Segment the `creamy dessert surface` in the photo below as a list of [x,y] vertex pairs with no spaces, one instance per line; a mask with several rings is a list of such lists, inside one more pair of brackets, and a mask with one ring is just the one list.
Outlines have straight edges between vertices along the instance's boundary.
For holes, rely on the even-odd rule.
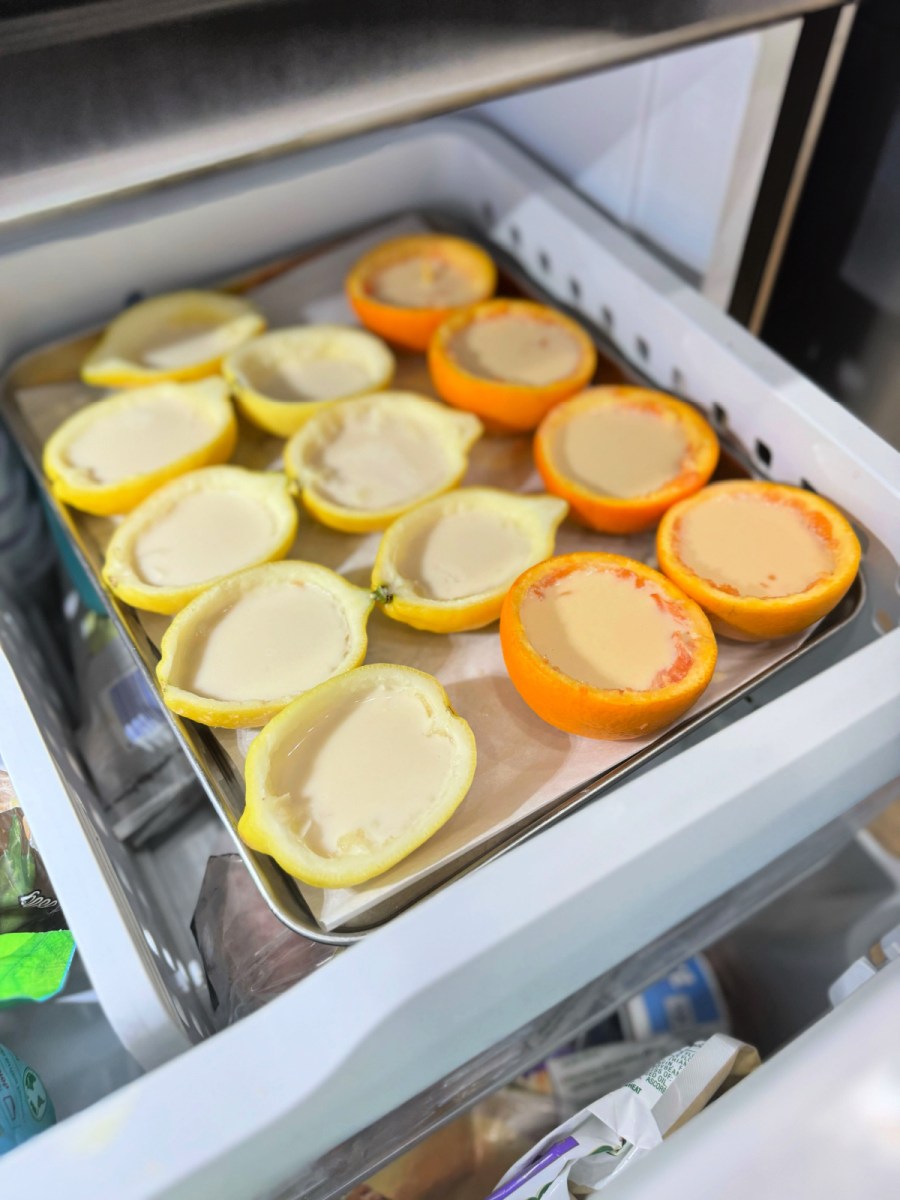
[[428,599],[448,601],[491,592],[510,584],[531,562],[531,544],[525,532],[513,522],[492,511],[448,511],[435,521],[417,531],[398,555],[396,565],[403,578],[412,584],[418,594]]
[[677,658],[680,624],[671,613],[660,608],[652,584],[637,589],[630,578],[623,578],[612,571],[585,570],[572,572],[546,586],[534,587],[527,592],[520,608],[525,635],[537,653],[558,670],[576,680],[601,689],[647,690],[655,686]]
[[565,328],[555,322],[514,313],[509,313],[473,321],[453,336],[448,347],[454,360],[469,373],[488,379],[537,386],[544,386],[569,377],[578,367],[581,360],[581,347],[575,337]]
[[288,353],[277,355],[267,353],[264,358],[261,353],[258,357],[245,356],[241,366],[241,373],[252,388],[266,397],[287,402],[314,402],[350,396],[366,389],[371,383],[371,374],[359,362],[333,355],[293,356]]
[[148,399],[145,404],[134,404],[104,412],[65,446],[65,459],[97,483],[106,484],[155,471],[199,449],[209,442],[214,432],[212,425],[194,408],[175,397],[157,396]]
[[679,521],[677,529],[677,552],[682,562],[699,577],[742,596],[775,598],[802,592],[834,568],[834,557],[830,548],[794,505],[745,496],[722,495],[712,497],[688,509]]
[[313,584],[282,580],[244,592],[226,608],[192,632],[187,644],[174,662],[169,681],[176,686],[213,700],[230,701],[272,700],[301,693],[331,677],[345,660],[350,639],[346,617],[331,593]]
[[684,431],[676,421],[635,406],[606,405],[574,414],[556,430],[553,448],[554,457],[562,474],[594,492],[618,498],[636,497],[656,491],[678,476],[682,469],[688,446]]
[[172,507],[137,536],[133,551],[133,566],[145,583],[158,586],[186,586],[231,573],[258,561],[271,544],[274,527],[274,518],[264,503],[254,497],[225,491],[210,490],[188,493],[177,500]]
[[173,322],[148,332],[138,352],[138,358],[145,366],[159,370],[170,370],[205,362],[220,357],[232,347],[233,336],[227,324],[211,315],[207,320],[202,318]]
[[270,764],[268,786],[281,809],[281,815],[314,852],[326,856],[369,852],[406,833],[417,817],[441,796],[456,755],[456,744],[431,707],[428,699],[417,692],[379,683],[366,692],[349,696],[309,728],[298,728],[294,737],[286,742]]
[[446,483],[449,468],[447,453],[440,439],[440,433],[432,422],[417,421],[405,412],[378,411],[374,406],[343,412],[326,437],[310,448],[306,456],[306,465],[313,472],[316,491],[328,499],[345,507],[367,511],[376,511],[399,506],[431,493]]
[[478,283],[471,274],[455,263],[439,256],[422,254],[403,258],[378,270],[370,280],[369,289],[374,297],[381,302],[399,307],[414,308],[452,308],[472,303],[480,298],[481,292]]

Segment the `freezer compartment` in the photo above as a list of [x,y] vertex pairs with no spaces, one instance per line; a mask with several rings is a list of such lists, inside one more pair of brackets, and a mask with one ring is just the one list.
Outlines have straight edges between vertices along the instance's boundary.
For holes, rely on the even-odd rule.
[[[295,1106],[306,1081],[308,1030],[298,1009],[277,1001],[265,1012],[43,1136],[4,1162],[4,1183],[33,1176],[38,1187],[66,1169],[73,1198],[88,1197],[114,1169],[122,1194],[159,1198],[214,1189],[224,1197],[252,1195],[273,1200],[338,1200],[359,1180],[404,1181],[403,1200],[480,1200],[525,1146],[507,1137],[494,1155],[474,1147],[469,1113],[475,1109],[476,1123],[509,1105],[496,1093],[511,1083],[520,1089],[523,1075],[592,1029],[594,1045],[614,1046],[615,1031],[596,1027],[635,995],[702,950],[718,982],[719,1000],[703,1037],[718,1025],[761,1049],[765,1072],[781,1073],[781,1052],[805,1054],[831,1031],[827,987],[860,950],[886,933],[884,907],[896,903],[900,861],[874,847],[869,832],[848,841],[853,823],[867,820],[884,805],[885,795],[871,799],[629,959],[336,1146],[312,1163],[306,1151],[319,1126],[312,1107]],[[313,1101],[333,1120],[338,1109],[355,1107],[372,1069],[365,1049],[357,1046],[341,1082],[318,1090]],[[276,1086],[267,1052],[275,1027],[292,1032],[298,1048],[292,1056],[280,1050],[285,1064],[282,1103],[290,1143],[282,1143],[265,1092]],[[534,1140],[569,1113],[559,1093],[530,1108]],[[675,1042],[695,1037],[682,1012],[670,1009],[667,1018]],[[113,1123],[117,1137],[88,1157],[79,1148]],[[394,1069],[389,1058],[378,1057],[376,1073],[384,1094],[392,1094]],[[221,1173],[203,1148],[214,1144],[231,1162]],[[88,1045],[61,1047],[69,1072]],[[34,1040],[32,1058],[40,1070],[47,1061],[47,1042]],[[399,1158],[415,1147],[419,1165],[412,1177]],[[341,987],[333,988],[334,1021],[343,1017]],[[651,1156],[677,1154],[681,1133]],[[147,1169],[162,1147],[166,1149],[165,1171]],[[265,1110],[259,1128],[246,1128],[258,1106]],[[693,1154],[710,1159],[710,1145],[694,1142]],[[344,964],[365,953],[369,944],[346,952]],[[188,1087],[207,1081],[201,1104]],[[785,1108],[776,1085],[767,1102]],[[616,1079],[609,1077],[609,1088],[624,1084],[635,1071]],[[202,1146],[185,1145],[186,1126]],[[731,1132],[737,1144],[750,1132],[742,1127]],[[253,1028],[253,1037],[238,1040],[233,1034]],[[868,1057],[864,1046],[856,1046],[861,1067]],[[633,1039],[643,1034],[625,1025],[622,1032]],[[865,987],[849,1006],[866,1003]],[[225,1074],[228,1088],[212,1086]],[[369,978],[373,1001],[379,985]],[[706,1165],[715,1171],[716,1153]],[[314,1004],[301,1015],[316,1015]]]
[[[0,285],[18,300],[3,333],[6,358],[106,317],[134,295],[212,281],[361,224],[415,208],[440,208],[473,226],[498,245],[555,300],[605,329],[612,347],[641,374],[694,400],[752,456],[759,472],[817,488],[851,512],[865,544],[867,600],[858,620],[741,700],[739,711],[721,715],[604,798],[421,905],[348,952],[245,1025],[259,1031],[271,1050],[289,1024],[335,989],[347,997],[346,1045],[390,1047],[411,1020],[415,1035],[400,1057],[415,1064],[386,1090],[363,1090],[332,1125],[310,1129],[309,1146],[325,1147],[441,1077],[644,946],[844,813],[900,770],[895,733],[900,694],[897,455],[505,140],[473,123],[450,121],[252,167],[59,220],[55,233],[0,260]],[[194,839],[172,840],[137,860],[94,825],[86,786],[68,760],[65,740],[42,711],[44,681],[12,636],[0,665],[19,750],[9,766],[23,794],[104,1007],[128,1047],[146,1066],[162,1061],[204,1036],[210,1026],[191,961],[187,911],[172,912],[172,898],[195,884],[221,828],[211,812],[198,819]],[[474,1028],[452,1016],[453,1037],[440,1036],[448,1007],[479,992],[492,1016]],[[371,1007],[361,1005],[373,964],[391,961],[397,972]],[[303,1095],[313,1096],[334,1063],[316,1047],[304,1073]],[[615,913],[611,931],[585,927],[584,911]],[[243,1030],[243,1026],[200,1048],[203,1054]]]
[[[652,1062],[682,1045],[722,1032],[756,1047],[764,1064],[780,1065],[779,1054],[800,1038],[828,1037],[829,988],[855,959],[871,951],[879,962],[877,943],[890,930],[897,903],[900,860],[884,855],[866,830],[846,842],[847,830],[833,828],[772,865],[746,887],[729,894],[610,974],[473,1062],[452,1081],[466,1108],[449,1104],[446,1090],[430,1089],[328,1154],[278,1194],[280,1200],[329,1200],[344,1195],[368,1162],[370,1186],[391,1196],[393,1187],[407,1200],[481,1200],[522,1151],[515,1120],[533,1125],[533,1142],[604,1092],[621,1087],[645,1069],[636,1065],[645,1046]],[[503,1146],[497,1148],[478,1131],[506,1109],[514,1115]],[[602,1090],[578,1096],[590,1070],[606,1080]],[[695,1154],[710,1156],[709,1144],[695,1143]],[[655,1162],[653,1178],[665,1182],[665,1170]],[[878,804],[874,801],[854,814],[860,820]],[[630,1053],[617,1066],[613,1055],[618,1050]],[[387,1146],[407,1146],[399,1158]],[[769,1102],[784,1107],[776,1089]],[[892,823],[897,826],[900,810],[893,804]],[[607,1062],[587,1062],[599,1052]],[[861,1066],[868,1051],[859,1045]]]
[[[27,354],[11,368],[0,404],[71,544],[142,668],[148,694],[155,695],[239,853],[271,909],[290,927],[320,941],[344,945],[397,915],[429,893],[491,860],[602,793],[746,696],[786,666],[817,649],[860,615],[866,596],[862,573],[837,608],[813,630],[762,646],[721,640],[714,681],[686,715],[658,734],[623,743],[598,743],[554,731],[524,706],[507,678],[497,639],[482,632],[429,637],[374,612],[368,621],[368,662],[398,662],[439,676],[458,712],[471,723],[481,752],[472,789],[450,823],[405,860],[366,885],[329,891],[296,884],[267,856],[245,846],[236,832],[244,801],[243,761],[255,730],[208,729],[184,720],[162,707],[156,669],[167,618],[130,608],[105,590],[101,581],[102,556],[116,521],[80,513],[59,502],[40,471],[43,445],[61,421],[97,396],[76,377],[78,359],[97,332]],[[299,321],[355,322],[342,290],[346,273],[359,256],[386,239],[435,228],[472,237],[478,232],[442,214],[411,214],[340,238],[294,260],[263,265],[230,285],[260,307],[272,329]],[[464,485],[501,487],[527,493],[543,490],[528,435],[484,436],[472,448]],[[355,583],[368,587],[380,534],[356,536],[329,530],[306,516],[289,556],[325,564]],[[555,554],[601,549],[655,564],[654,532],[604,536],[568,520],[557,533]],[[264,468],[280,466],[285,442],[243,424],[232,462]],[[487,240],[487,247],[501,270],[500,292],[545,300],[547,295],[502,248]],[[714,479],[760,474],[751,453],[725,429],[719,429],[723,452]],[[392,388],[411,388],[437,398],[422,354],[400,353]],[[600,348],[599,383],[641,379],[595,326],[587,326]]]

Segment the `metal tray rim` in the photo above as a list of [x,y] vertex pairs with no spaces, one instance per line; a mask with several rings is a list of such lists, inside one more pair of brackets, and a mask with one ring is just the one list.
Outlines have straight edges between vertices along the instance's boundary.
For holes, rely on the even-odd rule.
[[[283,898],[276,895],[270,880],[257,864],[257,854],[242,843],[225,799],[218,791],[224,785],[220,769],[214,778],[209,766],[221,767],[222,751],[211,732],[176,715],[162,703],[152,660],[159,656],[136,619],[104,586],[90,562],[67,506],[57,499],[44,477],[36,441],[11,398],[12,377],[36,355],[100,332],[102,327],[93,326],[36,347],[16,357],[0,377],[0,413],[25,459],[43,499],[60,522],[69,545],[96,590],[119,633],[124,637],[215,811],[227,829],[244,864],[272,912],[293,931],[321,943],[339,946],[351,945],[469,873],[482,868],[591,801],[747,695],[749,691],[834,636],[857,616],[865,602],[865,584],[862,569],[844,600],[803,643],[701,713],[686,718],[663,732],[652,744],[557,799],[542,812],[516,826],[435,883],[370,926],[328,931],[321,929],[287,875],[272,861],[272,874],[283,886]],[[566,312],[568,306],[548,294],[507,251],[464,222],[435,210],[411,209],[400,215],[416,215],[437,227],[458,230],[487,247],[503,270],[529,293]],[[296,253],[277,257],[218,285],[228,290],[242,290],[262,276],[274,276],[290,268],[297,253],[305,257],[371,227],[371,222],[302,246]],[[616,345],[583,314],[572,313],[591,335],[603,355],[638,382],[658,386],[639,366],[624,357]],[[733,438],[719,431],[720,441],[752,477],[762,475],[749,454]],[[840,616],[835,616],[849,601],[852,607]],[[287,898],[299,914],[288,911]],[[141,647],[144,642],[151,652],[147,657]],[[203,759],[204,750],[212,763]]]

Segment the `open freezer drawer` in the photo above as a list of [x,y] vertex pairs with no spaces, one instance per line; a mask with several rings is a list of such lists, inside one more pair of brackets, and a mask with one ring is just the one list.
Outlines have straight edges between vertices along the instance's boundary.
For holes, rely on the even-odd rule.
[[621,1177],[608,1189],[611,1200],[652,1200],[661,1195],[727,1196],[731,1200],[756,1200],[760,1195],[790,1196],[792,1200],[830,1200],[866,1194],[888,1197],[896,1193],[900,1167],[900,1060],[895,1033],[900,994],[900,962],[895,961],[773,1058]]
[[[46,1190],[64,1174],[72,1197],[101,1194],[111,1178],[126,1195],[291,1195],[290,1182],[318,1156],[526,1025],[836,819],[900,772],[900,635],[899,630],[900,460],[892,450],[506,141],[469,121],[441,121],[388,138],[382,135],[123,201],[101,212],[75,214],[0,259],[0,290],[16,300],[4,329],[3,358],[105,316],[136,290],[151,292],[221,278],[287,250],[413,207],[446,209],[481,229],[573,311],[606,327],[613,345],[659,385],[682,391],[709,412],[781,480],[810,483],[850,511],[865,540],[866,608],[850,628],[761,689],[743,715],[732,712],[617,790],[378,930],[254,1017],[197,1046],[5,1160],[3,1180]],[[166,927],[149,901],[139,914],[86,803],[74,808],[62,782],[62,749],[35,718],[41,682],[17,674],[4,659],[0,679],[10,733],[8,762],[102,1001],[117,1031],[147,1067],[164,1061],[204,1032],[166,968]]]

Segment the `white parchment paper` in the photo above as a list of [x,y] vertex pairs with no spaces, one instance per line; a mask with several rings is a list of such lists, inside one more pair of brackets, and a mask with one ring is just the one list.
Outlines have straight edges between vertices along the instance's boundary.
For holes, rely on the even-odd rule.
[[[472,789],[450,821],[411,856],[375,880],[352,888],[323,890],[297,885],[316,919],[325,930],[374,923],[435,884],[513,827],[533,818],[560,799],[645,748],[654,738],[624,742],[604,742],[570,736],[547,725],[525,705],[508,679],[502,658],[496,624],[476,632],[441,636],[417,631],[392,621],[376,610],[370,620],[367,662],[405,663],[435,675],[446,688],[455,709],[471,724],[477,742],[478,764]],[[356,323],[341,291],[345,273],[366,247],[396,234],[425,228],[418,220],[403,219],[348,241],[289,270],[247,293],[265,312],[272,327],[308,322]],[[348,535],[330,531],[304,516],[291,557],[326,564],[356,584],[367,586],[380,535]],[[524,492],[542,491],[527,437],[490,437],[476,444],[464,484],[487,484]],[[740,643],[720,640],[718,666],[710,687],[688,716],[702,712],[792,651],[807,635],[772,643]],[[36,432],[44,440],[67,415],[99,394],[77,382],[65,381],[19,391],[17,400]],[[557,553],[599,549],[627,555],[655,565],[653,532],[625,538],[600,535],[567,521],[559,531]],[[261,469],[280,466],[281,442],[245,426],[233,461]],[[395,386],[434,396],[422,355],[400,355]],[[256,731],[217,732],[222,747],[240,765]],[[115,525],[107,519],[78,516],[79,524],[102,549]],[[158,645],[169,619],[142,613],[141,620],[152,641]],[[610,367],[609,380],[622,378]]]

